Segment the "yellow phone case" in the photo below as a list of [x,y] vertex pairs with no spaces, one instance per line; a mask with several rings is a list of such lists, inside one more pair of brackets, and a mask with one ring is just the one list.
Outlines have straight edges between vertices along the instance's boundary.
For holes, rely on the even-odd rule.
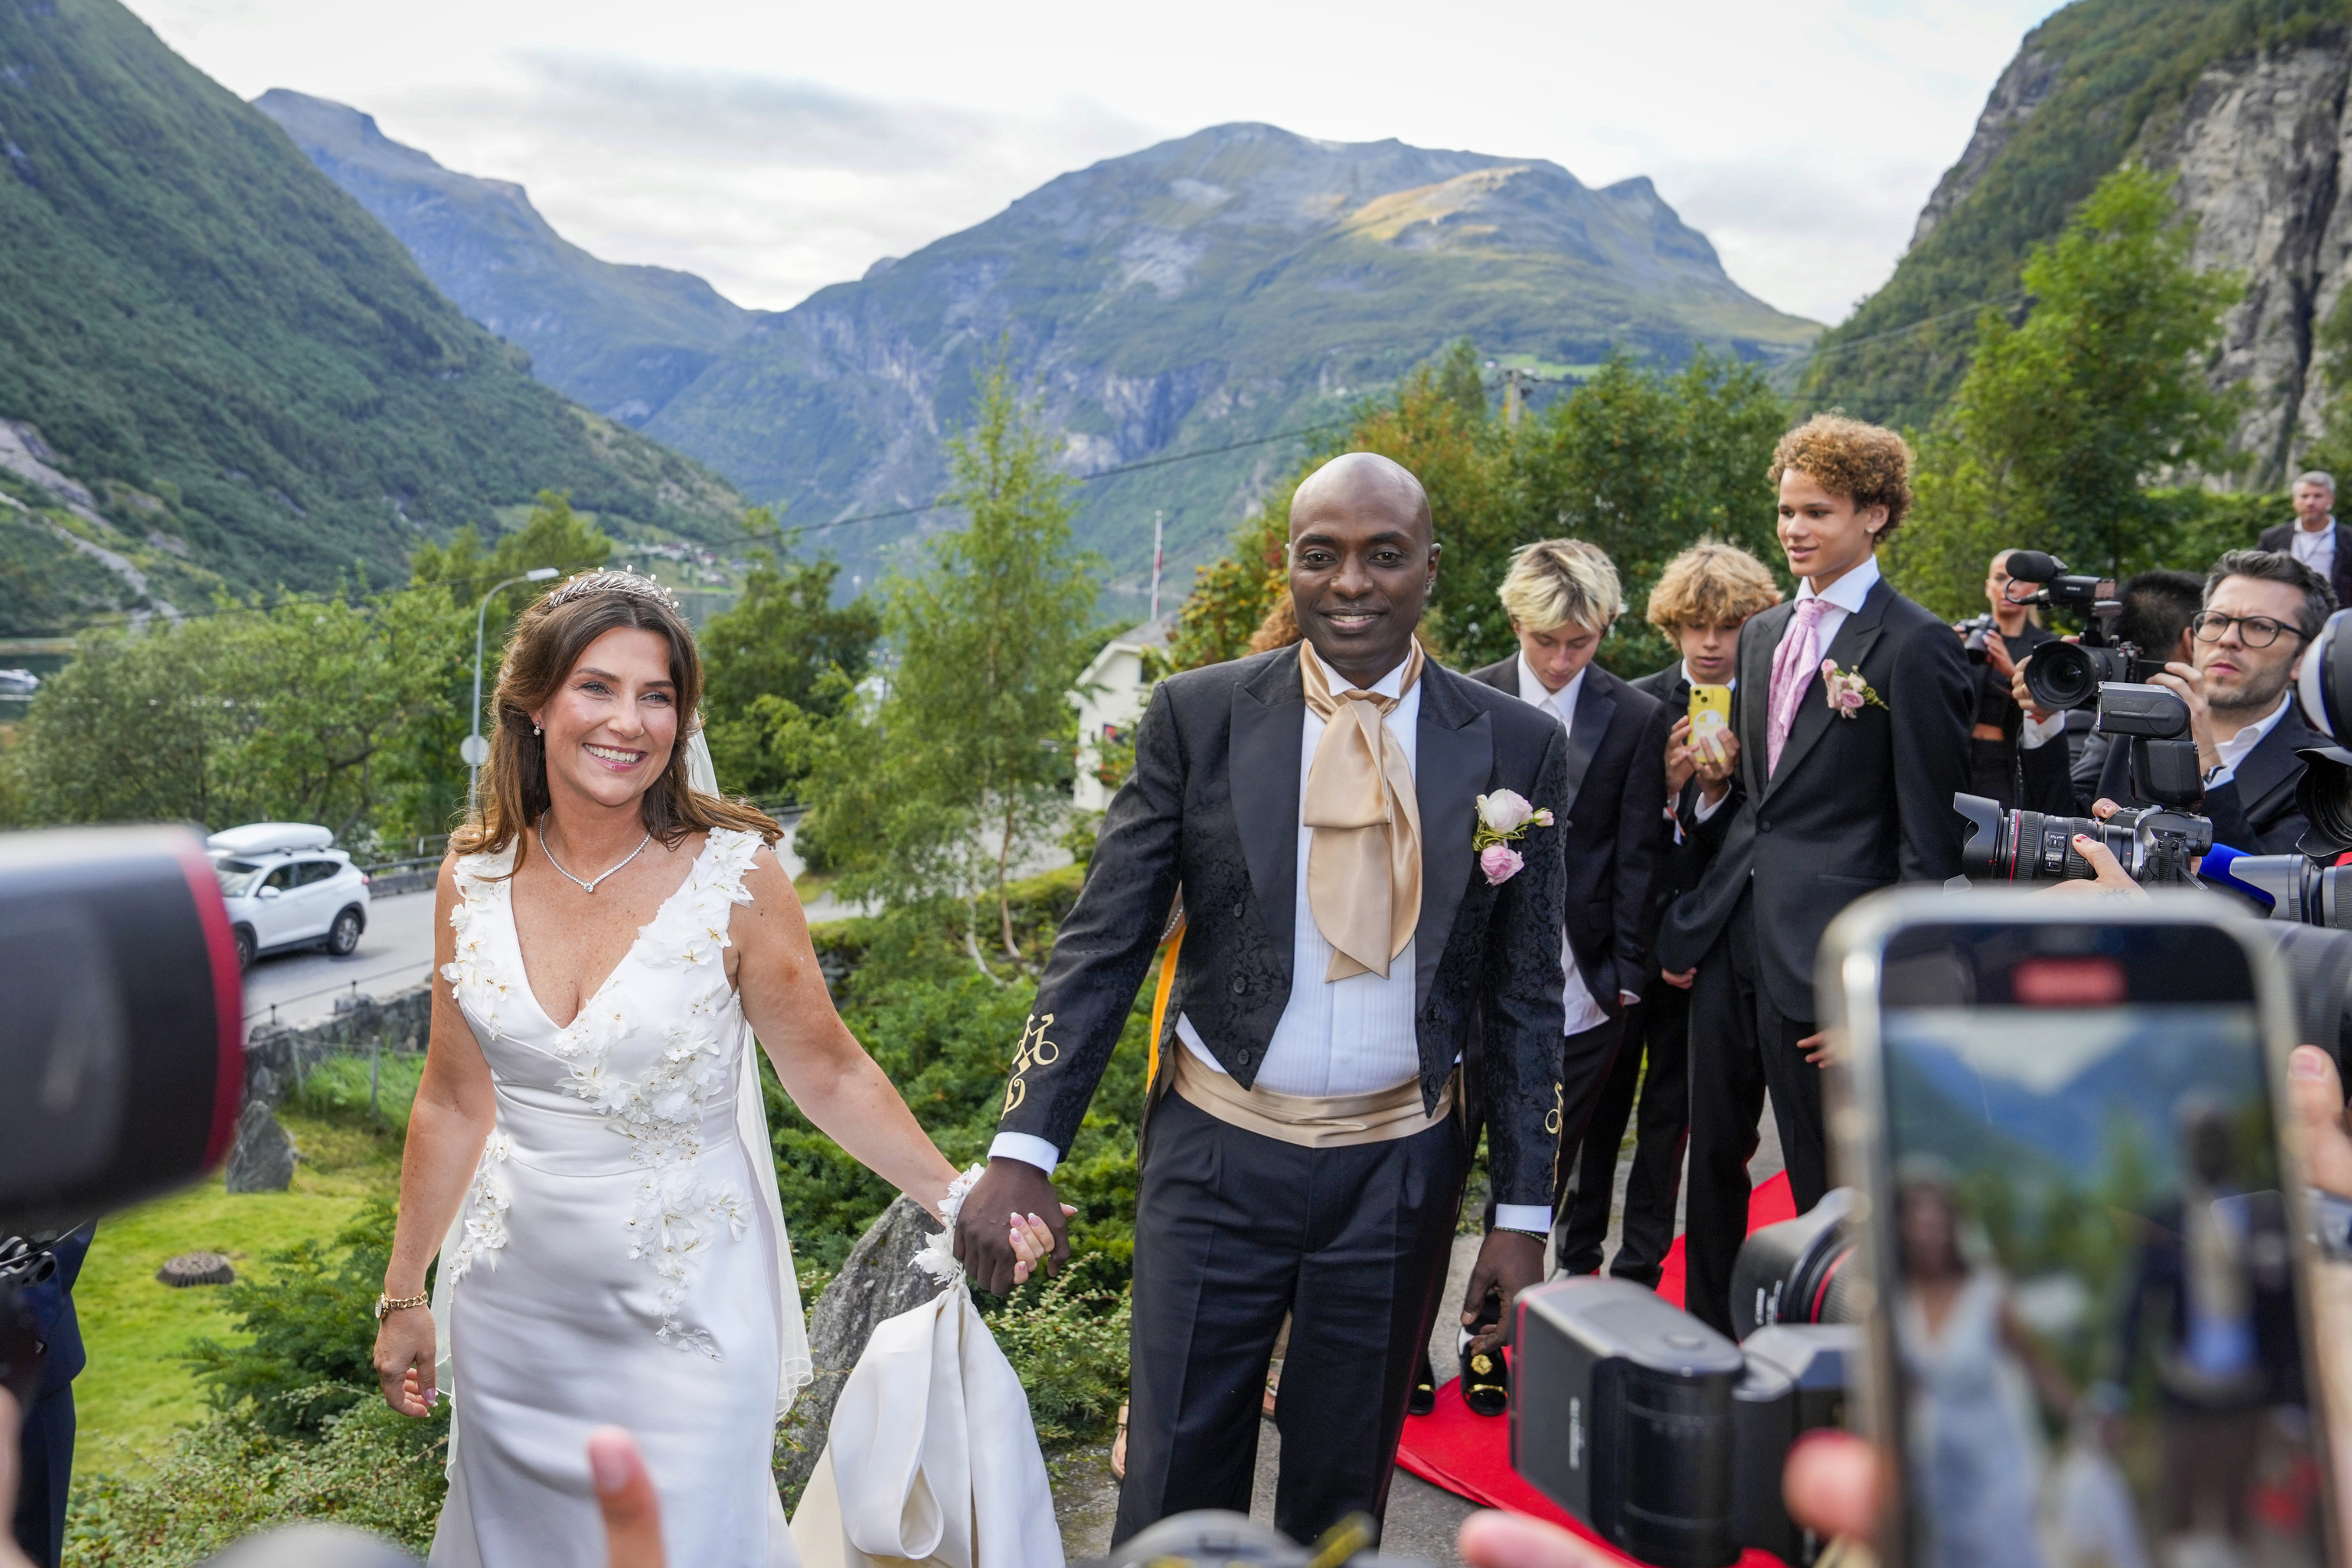
[[1712,712],[1727,726],[1731,716],[1732,688],[1726,685],[1695,685],[1691,689],[1687,713],[1696,731],[1702,713]]

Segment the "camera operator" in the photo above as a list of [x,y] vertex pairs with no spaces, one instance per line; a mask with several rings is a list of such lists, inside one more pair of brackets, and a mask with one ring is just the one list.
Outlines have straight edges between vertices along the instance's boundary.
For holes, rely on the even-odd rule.
[[2008,563],[2013,551],[2005,549],[1991,559],[1984,588],[1989,615],[1954,628],[1964,637],[1972,662],[1978,660],[1979,691],[1970,742],[1971,792],[1999,801],[2005,810],[2020,805],[2020,738],[2026,715],[2011,689],[2015,670],[2041,645],[2056,640],[2056,635],[2034,622],[2032,606],[2011,599]]
[[[2068,715],[2040,710],[2026,688],[2021,659],[2011,678],[2011,698],[2021,705],[2024,716],[2019,741],[2021,763],[2025,784],[2022,805],[2054,815],[2084,815],[2100,792],[2099,783],[2113,738],[2093,731],[2084,735],[2079,746],[2059,743],[2067,733]],[[2150,661],[2193,663],[2195,643],[2189,626],[2203,607],[2204,583],[2193,573],[2151,569],[2125,580],[2118,596],[2123,607],[2116,627],[2118,639],[2140,647]]]
[[[2307,826],[2296,801],[2296,785],[2305,769],[2299,750],[2326,742],[2302,721],[2289,687],[2299,656],[2336,605],[2332,589],[2315,573],[2286,553],[2239,550],[2223,555],[2207,577],[2201,610],[2191,623],[2191,658],[2169,661],[2151,680],[2172,690],[2188,707],[2205,784],[2203,814],[2211,819],[2213,842],[2254,854],[2292,853]],[[2147,804],[2133,786],[2127,747],[2109,747],[2091,795],[2133,806]]]

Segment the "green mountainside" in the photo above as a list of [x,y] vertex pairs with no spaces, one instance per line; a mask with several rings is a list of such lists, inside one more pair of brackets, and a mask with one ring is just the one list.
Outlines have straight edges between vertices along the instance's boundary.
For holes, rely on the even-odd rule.
[[[614,524],[702,532],[731,524],[740,499],[700,467],[565,400],[530,378],[523,355],[463,318],[382,227],[300,154],[274,123],[187,65],[116,0],[0,0],[0,461],[15,481],[49,464],[89,500],[51,510],[47,527],[19,509],[0,509],[0,528],[27,531],[5,554],[16,564],[35,545],[62,561],[63,531],[190,586],[322,586],[360,564],[378,582],[403,576],[412,548],[555,487]],[[10,597],[12,573],[0,573],[0,618],[17,620]]]
[[[1819,328],[1759,302],[1727,278],[1712,247],[1638,178],[1594,191],[1555,164],[1400,144],[1319,142],[1264,124],[1223,125],[1055,179],[990,220],[760,321],[643,427],[806,524],[932,500],[945,478],[941,437],[964,418],[976,367],[1002,351],[1069,434],[1066,467],[1079,476],[1332,422],[1458,337],[1488,355],[1557,367],[1592,365],[1615,348],[1677,363],[1698,343],[1769,363],[1790,357]],[[1172,584],[1181,592],[1192,564],[1215,554],[1245,509],[1306,447],[1293,439],[1087,483],[1079,493],[1078,537],[1108,559],[1114,594],[1139,593],[1150,571],[1153,512],[1164,511]],[[909,523],[892,520],[824,535],[856,574]]]
[[529,353],[535,376],[586,406],[634,426],[666,403],[761,314],[736,306],[698,276],[672,269],[606,263],[561,237],[531,204],[522,185],[446,171],[428,154],[385,138],[371,116],[331,101],[276,88],[254,100],[316,164],[392,231],[436,285],[473,320]]
[[2214,64],[2266,47],[2307,39],[2352,15],[2348,0],[2075,0],[2033,29],[1991,93],[1970,145],[1943,178],[1924,211],[1911,246],[1887,283],[1821,340],[1800,381],[1801,400],[1813,406],[1838,405],[1861,416],[1915,426],[1926,424],[1952,395],[1966,369],[1980,307],[2021,310],[2018,271],[2034,245],[2055,237],[2072,209],[2119,163],[2135,154]]
[[[560,239],[515,185],[457,174],[384,137],[359,112],[279,90],[258,100],[317,163],[384,221],[449,297],[530,355],[541,378],[712,467],[843,557],[845,588],[871,578],[889,547],[935,523],[902,514],[934,500],[946,483],[943,437],[965,418],[974,368],[1002,351],[1070,436],[1065,465],[1081,477],[1206,447],[1234,450],[1088,483],[1080,491],[1079,537],[1110,561],[1114,595],[1139,595],[1149,569],[1153,511],[1165,513],[1172,587],[1218,550],[1248,505],[1299,457],[1310,437],[1240,447],[1287,431],[1343,422],[1355,404],[1464,335],[1493,358],[1558,371],[1595,363],[1615,347],[1678,363],[1697,344],[1773,363],[1791,358],[1819,329],[1748,297],[1726,277],[1711,247],[1638,178],[1593,191],[1554,164],[1385,143],[1323,143],[1265,125],[1224,125],[1056,178],[992,218],[780,312],[741,312],[686,275],[602,263]],[[836,530],[833,521],[876,510],[902,515]]]

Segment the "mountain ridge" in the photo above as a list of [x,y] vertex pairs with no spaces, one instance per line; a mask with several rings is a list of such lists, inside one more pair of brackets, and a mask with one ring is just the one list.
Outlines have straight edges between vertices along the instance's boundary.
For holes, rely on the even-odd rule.
[[[725,474],[754,499],[788,506],[788,521],[829,525],[864,512],[928,507],[945,486],[945,442],[968,410],[973,370],[1000,353],[1066,434],[1065,466],[1074,476],[1346,420],[1357,403],[1465,334],[1495,356],[1570,365],[1594,363],[1612,349],[1678,360],[1696,343],[1774,363],[1790,356],[1820,329],[1754,300],[1727,277],[1712,247],[1638,176],[1595,190],[1549,161],[1382,142],[1312,140],[1267,124],[1237,121],[1073,170],[1024,194],[989,219],[818,290],[787,311],[754,312],[695,376],[631,423]],[[1174,570],[1213,554],[1245,510],[1307,448],[1290,439],[1090,483],[1079,494],[1078,536],[1110,559],[1114,592],[1141,589],[1154,511],[1164,513]],[[939,524],[901,519],[827,530],[853,586],[908,537]],[[455,298],[467,298],[400,205],[361,192]],[[520,336],[546,374],[546,346]],[[324,142],[296,131],[315,161]]]

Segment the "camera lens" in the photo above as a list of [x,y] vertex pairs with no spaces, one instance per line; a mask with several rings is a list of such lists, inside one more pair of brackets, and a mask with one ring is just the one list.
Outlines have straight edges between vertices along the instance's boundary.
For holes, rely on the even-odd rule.
[[2306,765],[2297,785],[2297,803],[2309,825],[2297,847],[2308,857],[2329,858],[2352,849],[2352,754],[2334,746],[2302,748],[2297,753]]
[[2013,880],[2016,839],[2014,816],[1990,798],[1966,794],[1955,794],[1953,806],[1968,824],[1968,837],[1962,851],[1963,872],[1978,879]]
[[2103,671],[2095,651],[2074,643],[2046,643],[2033,654],[2024,671],[2027,688],[2038,705],[2050,711],[2084,707],[2096,700]]

